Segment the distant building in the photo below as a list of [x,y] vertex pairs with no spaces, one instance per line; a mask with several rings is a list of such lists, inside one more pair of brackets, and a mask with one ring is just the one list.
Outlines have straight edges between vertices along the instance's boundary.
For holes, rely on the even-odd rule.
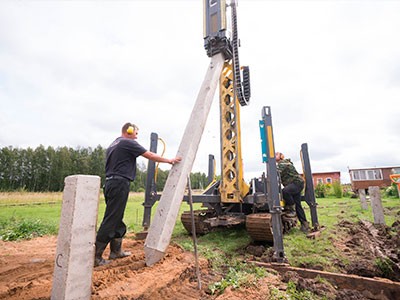
[[349,169],[351,184],[353,191],[357,191],[361,189],[367,189],[371,186],[387,187],[392,184],[390,177],[391,174],[400,173],[400,166],[390,167],[377,167],[369,168]]
[[312,173],[314,187],[318,184],[320,183],[325,184],[331,184],[336,181],[340,183],[340,171],[333,171],[331,172],[324,172]]

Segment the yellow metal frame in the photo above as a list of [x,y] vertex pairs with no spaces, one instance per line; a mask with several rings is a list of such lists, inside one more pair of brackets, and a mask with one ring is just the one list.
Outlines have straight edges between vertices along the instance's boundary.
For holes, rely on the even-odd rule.
[[233,79],[233,68],[232,61],[225,62],[223,70],[220,77],[220,110],[221,162],[221,175],[220,194],[222,203],[241,203],[249,191],[249,185],[244,181],[243,174],[243,166],[241,148],[240,115],[240,104],[234,92]]

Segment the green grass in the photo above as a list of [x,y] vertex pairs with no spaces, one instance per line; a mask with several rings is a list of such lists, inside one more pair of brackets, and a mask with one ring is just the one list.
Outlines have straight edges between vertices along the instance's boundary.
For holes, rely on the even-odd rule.
[[13,241],[23,239],[30,239],[36,237],[50,234],[51,235],[57,234],[57,228],[54,224],[50,223],[45,223],[38,219],[19,219],[14,217],[4,222],[0,222],[0,240],[9,241]]
[[61,208],[61,203],[53,204],[45,204],[47,203],[39,205],[7,206],[0,207],[0,239],[5,240],[10,240],[28,239],[49,234],[55,235],[58,231]]
[[[284,236],[284,245],[285,253],[291,265],[300,267],[315,266],[321,266],[324,270],[333,272],[338,271],[334,263],[336,259],[348,264],[347,258],[342,256],[332,242],[335,238],[335,234],[338,229],[338,225],[340,221],[345,220],[355,223],[361,220],[365,220],[373,222],[373,214],[370,204],[367,210],[362,209],[359,199],[345,198],[321,198],[317,200],[318,205],[317,209],[319,225],[323,227],[321,234],[317,239],[309,239],[305,238],[303,233],[297,228],[292,229],[289,233]],[[397,220],[400,212],[400,199],[387,198],[381,200],[384,207],[386,224],[390,226]],[[309,221],[311,224],[310,214],[307,205],[302,203]]]
[[[318,205],[317,209],[318,213],[319,223],[329,228],[331,228],[341,220],[345,219],[351,222],[356,222],[361,219],[373,222],[373,216],[370,204],[367,210],[362,209],[359,199],[347,198],[321,198],[317,200]],[[398,216],[393,212],[400,209],[400,199],[392,198],[383,198],[382,202],[385,212],[385,221],[388,226],[391,226]],[[303,204],[308,215],[309,215],[307,205]]]
[[236,262],[228,267],[225,276],[219,281],[212,283],[209,287],[211,294],[221,293],[228,287],[238,288],[242,286],[252,286],[256,287],[259,279],[266,276],[267,272],[265,268],[261,268],[250,264],[246,264],[242,262]]
[[[0,236],[2,236],[2,231],[16,228],[16,223],[26,222],[30,223],[34,223],[39,220],[43,226],[49,227],[45,234],[57,234],[62,208],[62,193],[17,193],[0,193]],[[144,207],[143,209],[144,193],[131,193],[128,200],[124,216],[124,221],[127,226],[129,231],[137,232],[142,230],[142,226]],[[99,201],[97,225],[100,226],[105,210],[105,203],[103,194],[101,192]],[[187,233],[179,221],[174,231],[174,235],[188,237]],[[189,204],[183,203],[179,213],[189,209]],[[152,214],[156,212],[157,202],[152,209]],[[195,203],[194,208],[197,209],[201,206]]]

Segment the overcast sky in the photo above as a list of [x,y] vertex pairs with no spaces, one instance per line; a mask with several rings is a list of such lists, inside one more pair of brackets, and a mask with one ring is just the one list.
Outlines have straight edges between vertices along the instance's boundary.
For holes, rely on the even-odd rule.
[[[0,4],[0,147],[10,146],[23,148],[40,146],[106,147],[119,135],[121,126],[129,120],[141,128],[138,141],[148,149],[151,132],[157,132],[166,144],[166,157],[175,156],[210,61],[203,47],[203,0],[157,1],[12,1],[2,0]],[[241,42],[239,53],[241,64],[250,66],[252,96],[249,106],[241,107],[242,147],[245,178],[249,179],[262,173],[266,169],[262,162],[258,123],[263,105],[271,107],[275,147],[293,160],[297,168],[301,169],[299,151],[302,143],[308,143],[312,172],[341,171],[342,182],[349,182],[348,168],[400,165],[400,37],[400,1],[288,1],[240,0],[238,8],[238,31]],[[218,95],[217,91],[192,172],[207,172],[208,154],[214,154],[219,162],[220,145]]]

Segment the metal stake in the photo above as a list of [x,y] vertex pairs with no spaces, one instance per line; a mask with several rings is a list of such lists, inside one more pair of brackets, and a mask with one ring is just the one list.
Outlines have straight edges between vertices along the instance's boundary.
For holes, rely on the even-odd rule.
[[198,285],[198,289],[201,290],[201,283],[199,265],[198,261],[197,242],[196,231],[195,227],[194,212],[193,207],[192,192],[191,187],[190,174],[187,181],[188,191],[188,193],[190,210],[192,226],[192,235],[194,247],[195,262],[196,270],[197,281]]

